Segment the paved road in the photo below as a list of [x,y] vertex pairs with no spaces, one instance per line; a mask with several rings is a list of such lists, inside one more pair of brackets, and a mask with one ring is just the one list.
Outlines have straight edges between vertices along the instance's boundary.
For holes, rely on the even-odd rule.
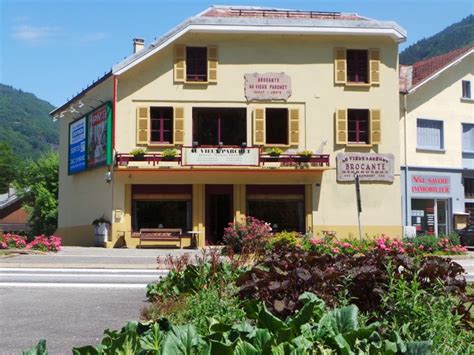
[[146,306],[145,285],[160,278],[167,271],[128,269],[64,269],[0,268],[0,354],[20,354],[24,350],[34,345],[39,339],[46,339],[50,354],[70,354],[71,347],[99,343],[106,328],[117,329],[124,325],[127,321],[139,319],[141,310]]
[[5,267],[56,268],[96,268],[157,269],[157,256],[162,260],[168,255],[178,256],[186,253],[193,256],[202,254],[202,250],[185,249],[112,249],[85,247],[65,247],[58,253],[17,255],[17,256],[5,258],[0,258],[0,268]]

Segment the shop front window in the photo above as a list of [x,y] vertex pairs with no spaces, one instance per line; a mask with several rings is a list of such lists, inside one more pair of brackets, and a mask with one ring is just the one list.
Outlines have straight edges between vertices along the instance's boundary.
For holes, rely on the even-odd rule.
[[247,128],[246,127],[246,108],[193,108],[193,142],[197,142],[198,145],[203,145],[216,146],[221,144],[227,146],[239,146],[247,142],[246,137]]
[[248,214],[251,216],[268,223],[272,226],[273,232],[286,231],[296,231],[301,233],[305,233],[304,222],[304,206],[303,201],[281,200],[248,200]]
[[176,201],[156,200],[152,201],[146,200],[135,200],[133,204],[134,220],[134,231],[139,231],[144,228],[179,228],[183,231],[191,230],[191,218],[191,201]]
[[448,205],[448,200],[442,199],[411,199],[411,223],[416,229],[417,235],[430,235],[445,236],[449,232]]

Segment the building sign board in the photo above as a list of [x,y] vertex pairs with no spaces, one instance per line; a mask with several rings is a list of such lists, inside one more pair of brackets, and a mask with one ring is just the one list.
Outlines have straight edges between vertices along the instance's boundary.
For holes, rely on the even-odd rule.
[[221,148],[217,147],[183,147],[182,150],[183,164],[190,166],[259,166],[259,148],[224,147]]
[[248,101],[255,100],[287,100],[291,95],[291,78],[287,75],[283,73],[248,73],[244,75],[245,81],[245,96]]
[[112,137],[112,108],[109,102],[102,106],[69,125],[69,145],[68,168],[68,173],[71,174],[77,173],[88,169],[107,164],[112,164],[112,149],[111,145]]
[[111,111],[109,105],[104,105],[91,113],[88,117],[89,121],[88,130],[88,167],[93,167],[106,164],[107,162],[107,150],[108,136],[109,128],[108,130],[109,115],[111,115]]
[[68,170],[69,174],[76,173],[82,171],[86,169],[86,118],[85,116],[69,124],[69,149]]
[[356,175],[359,176],[360,181],[378,181],[393,182],[394,178],[394,158],[393,154],[354,153],[339,153],[336,158],[337,164],[337,181],[343,182],[346,181],[354,181]]
[[417,194],[450,194],[450,176],[428,175],[419,175],[411,175],[411,192]]

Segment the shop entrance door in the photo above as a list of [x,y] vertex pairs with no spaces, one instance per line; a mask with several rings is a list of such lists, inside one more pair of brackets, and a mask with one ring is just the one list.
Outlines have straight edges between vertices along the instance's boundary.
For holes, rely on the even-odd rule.
[[224,230],[233,219],[233,185],[206,185],[206,245],[214,245],[221,244]]
[[449,207],[448,200],[444,199],[411,199],[411,214],[412,226],[415,226],[418,235],[428,234],[430,235],[445,236],[449,231],[450,226],[449,223]]

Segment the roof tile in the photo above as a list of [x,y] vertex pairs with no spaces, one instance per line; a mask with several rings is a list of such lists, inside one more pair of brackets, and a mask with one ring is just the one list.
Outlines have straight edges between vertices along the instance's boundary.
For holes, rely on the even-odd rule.
[[412,87],[415,86],[446,66],[450,64],[456,60],[474,47],[468,46],[469,47],[460,48],[444,54],[433,57],[417,62],[412,65],[413,71],[411,82]]

